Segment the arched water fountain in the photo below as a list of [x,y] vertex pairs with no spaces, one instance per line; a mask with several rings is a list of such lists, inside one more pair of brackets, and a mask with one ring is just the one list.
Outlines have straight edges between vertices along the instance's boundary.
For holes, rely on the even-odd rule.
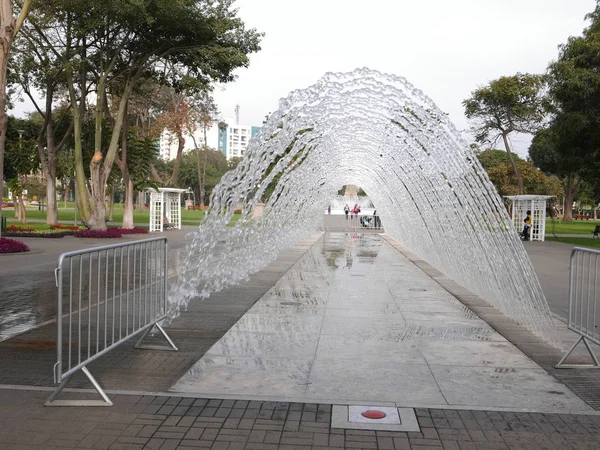
[[[214,192],[207,215],[189,242],[185,265],[170,296],[173,316],[194,297],[205,298],[212,292],[239,281],[270,263],[280,252],[312,233],[331,200],[343,185],[354,184],[364,189],[387,227],[385,232],[437,268],[550,343],[557,343],[550,312],[526,252],[495,189],[473,153],[444,113],[426,96],[403,78],[360,68],[350,73],[328,73],[312,87],[295,91],[280,101],[279,108],[249,144],[246,157],[234,171],[228,173]],[[243,204],[242,217],[232,228],[227,226],[239,201]],[[266,203],[265,210],[260,218],[251,217],[256,203]]]

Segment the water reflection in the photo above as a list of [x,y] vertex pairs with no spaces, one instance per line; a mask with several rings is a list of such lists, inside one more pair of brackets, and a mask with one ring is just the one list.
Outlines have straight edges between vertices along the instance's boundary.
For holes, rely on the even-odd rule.
[[0,277],[0,342],[55,318],[56,312],[56,290],[52,273],[48,274],[29,274]]

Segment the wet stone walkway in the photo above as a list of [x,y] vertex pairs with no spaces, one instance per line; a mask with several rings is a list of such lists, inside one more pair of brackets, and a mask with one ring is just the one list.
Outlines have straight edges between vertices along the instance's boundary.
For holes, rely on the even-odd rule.
[[395,404],[400,407],[442,408],[449,407],[543,412],[584,413],[593,411],[588,405],[509,342],[380,236],[327,233],[171,388],[170,392],[206,397],[255,399],[317,403]]

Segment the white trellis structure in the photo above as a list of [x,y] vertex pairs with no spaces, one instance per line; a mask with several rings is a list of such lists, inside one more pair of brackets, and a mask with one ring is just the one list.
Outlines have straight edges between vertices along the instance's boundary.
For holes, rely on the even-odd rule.
[[169,228],[181,229],[181,196],[185,191],[184,189],[168,188],[158,188],[158,190],[150,189],[150,217],[149,232],[162,231]]
[[511,216],[516,230],[520,233],[523,229],[524,225],[524,221],[527,211],[531,211],[531,217],[532,221],[531,225],[530,236],[530,241],[545,241],[546,208],[547,200],[553,196],[535,195],[518,195],[516,196],[506,196],[506,198],[512,201],[511,208]]

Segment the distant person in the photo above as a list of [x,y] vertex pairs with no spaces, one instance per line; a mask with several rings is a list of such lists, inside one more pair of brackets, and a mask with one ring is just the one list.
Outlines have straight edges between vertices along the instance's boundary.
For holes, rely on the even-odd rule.
[[377,217],[377,212],[375,209],[373,212],[373,226],[376,228],[380,228],[380,220],[378,216]]
[[328,209],[328,213],[330,216],[331,212],[331,207],[329,204]]
[[529,241],[530,239],[530,233],[532,220],[531,217],[531,212],[529,209],[526,213],[526,216],[524,220],[524,227],[522,232],[523,240],[525,241]]
[[349,205],[347,203],[344,208],[344,214],[345,212],[346,219],[348,219],[348,215],[350,211]]

